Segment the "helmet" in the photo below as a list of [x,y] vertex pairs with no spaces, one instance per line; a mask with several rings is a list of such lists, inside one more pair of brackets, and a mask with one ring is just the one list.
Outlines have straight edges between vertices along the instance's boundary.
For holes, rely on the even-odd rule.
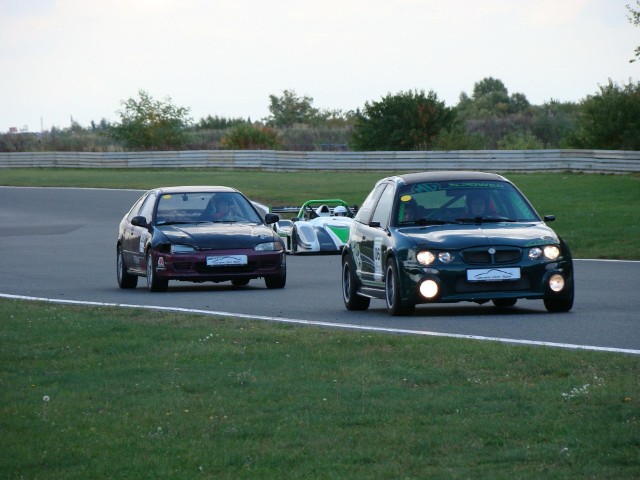
[[336,206],[334,210],[334,216],[347,216],[347,209],[343,206]]

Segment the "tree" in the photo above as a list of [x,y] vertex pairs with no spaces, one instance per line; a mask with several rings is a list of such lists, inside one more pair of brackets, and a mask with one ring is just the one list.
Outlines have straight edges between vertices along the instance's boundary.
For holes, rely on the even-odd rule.
[[487,77],[475,83],[472,98],[470,98],[463,92],[460,96],[460,100],[457,107],[464,118],[476,118],[498,116],[504,116],[510,114],[527,112],[530,108],[530,104],[525,95],[521,93],[515,93],[510,96],[506,87],[501,80],[491,77]]
[[430,91],[427,95],[422,91],[415,91],[401,92],[394,95],[389,94],[378,102],[366,102],[362,113],[356,117],[351,144],[355,150],[427,150],[432,148],[438,135],[441,131],[450,129],[455,124],[455,114],[451,108],[445,106],[444,101],[439,101],[435,92]]
[[198,130],[223,130],[234,126],[241,123],[245,123],[249,122],[241,118],[226,118],[217,116],[213,117],[209,115],[205,118],[201,118],[199,122],[194,126]]
[[221,148],[228,149],[244,150],[277,149],[282,145],[276,131],[269,127],[257,126],[247,123],[238,123],[221,139],[220,144]]
[[640,150],[640,83],[630,83],[622,87],[609,80],[608,85],[600,86],[600,94],[589,96],[581,102],[577,130],[574,143],[577,148],[619,150]]
[[188,108],[174,106],[169,96],[163,102],[154,100],[145,90],[139,90],[138,99],[130,98],[123,103],[124,109],[118,112],[121,122],[112,126],[110,130],[110,136],[116,140],[124,142],[126,146],[136,149],[150,149],[154,150],[167,149],[180,149],[187,141],[185,129],[191,121]]
[[312,123],[317,120],[319,114],[318,110],[312,107],[313,98],[306,96],[300,97],[292,90],[284,90],[282,96],[278,97],[274,95],[269,96],[270,101],[269,110],[271,114],[267,120],[269,124],[278,127],[290,127],[296,124]]
[[[635,26],[640,26],[640,10],[633,9],[630,5],[625,5],[631,15],[627,17],[631,23]],[[630,60],[630,63],[635,62],[637,58],[640,58],[640,46],[635,49],[634,53],[636,58]],[[640,8],[640,0],[636,0],[636,5]]]

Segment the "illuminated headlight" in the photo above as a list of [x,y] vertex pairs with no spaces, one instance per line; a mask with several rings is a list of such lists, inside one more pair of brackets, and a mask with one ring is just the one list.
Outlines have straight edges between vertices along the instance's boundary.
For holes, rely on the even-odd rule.
[[281,249],[281,245],[280,242],[267,242],[265,243],[261,243],[256,245],[254,248],[255,251],[276,251]]
[[192,253],[196,250],[191,246],[187,245],[176,244],[172,244],[171,247],[170,252],[179,254],[182,253]]
[[432,264],[435,260],[436,258],[434,254],[432,252],[428,251],[419,251],[416,257],[418,261],[421,265],[428,265]]
[[425,298],[430,299],[434,298],[438,293],[438,284],[434,280],[428,279],[420,284],[419,291]]
[[454,255],[449,252],[440,252],[438,255],[438,259],[443,263],[447,264],[452,262],[454,259]]
[[560,255],[560,251],[558,247],[554,245],[549,245],[551,246],[546,246],[544,249],[544,254],[548,259],[553,260],[557,259]]
[[549,287],[552,291],[556,292],[560,292],[564,288],[565,284],[565,281],[562,275],[558,274],[555,274],[550,277],[549,282]]

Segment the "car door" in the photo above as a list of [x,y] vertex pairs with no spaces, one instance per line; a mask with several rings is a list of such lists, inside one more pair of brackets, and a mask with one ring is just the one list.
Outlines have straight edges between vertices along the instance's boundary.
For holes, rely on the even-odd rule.
[[378,199],[374,206],[370,220],[366,223],[360,225],[360,244],[362,259],[362,271],[361,276],[363,284],[373,286],[380,287],[383,285],[384,273],[384,267],[383,263],[389,243],[389,239],[388,230],[395,191],[394,185],[390,183],[383,185],[384,189],[381,191]]
[[145,253],[144,249],[146,242],[150,235],[150,233],[147,228],[136,226],[131,224],[131,219],[136,216],[144,216],[148,224],[152,221],[153,213],[157,196],[153,193],[149,193],[142,201],[138,209],[132,209],[127,222],[127,228],[123,242],[123,249],[126,253],[128,259],[127,262],[128,267],[143,272],[147,271],[144,257]]

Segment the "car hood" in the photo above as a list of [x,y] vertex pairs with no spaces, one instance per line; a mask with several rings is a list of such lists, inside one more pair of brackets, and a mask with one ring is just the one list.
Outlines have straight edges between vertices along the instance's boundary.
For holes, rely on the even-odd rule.
[[198,248],[225,249],[234,249],[253,248],[256,244],[271,241],[277,238],[272,230],[264,225],[240,223],[200,223],[202,224],[172,225],[157,227],[168,239],[172,243],[191,245]]
[[556,233],[544,223],[484,223],[480,224],[451,224],[432,226],[399,228],[400,235],[407,237],[419,245],[427,245],[432,248],[461,249],[487,245],[528,247],[541,244],[559,243],[559,239]]

